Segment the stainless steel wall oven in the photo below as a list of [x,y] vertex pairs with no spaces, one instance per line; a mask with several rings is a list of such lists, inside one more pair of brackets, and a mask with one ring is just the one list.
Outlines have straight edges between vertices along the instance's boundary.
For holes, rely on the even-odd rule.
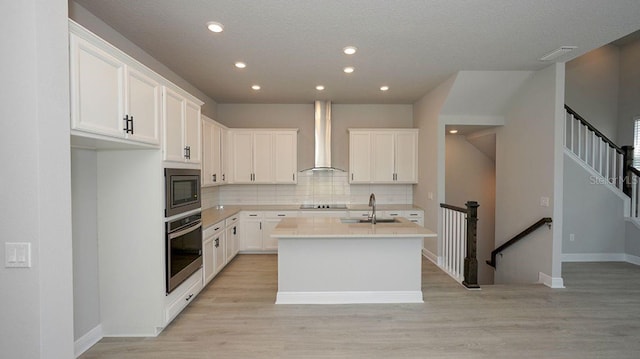
[[201,268],[203,263],[202,254],[202,229],[201,214],[197,213],[175,220],[166,223],[166,293],[168,294],[200,268]]

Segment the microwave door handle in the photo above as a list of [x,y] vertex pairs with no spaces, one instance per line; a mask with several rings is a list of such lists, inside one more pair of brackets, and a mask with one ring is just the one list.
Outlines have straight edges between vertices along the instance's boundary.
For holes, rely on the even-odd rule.
[[181,230],[177,232],[169,233],[168,237],[169,239],[173,239],[184,235],[189,233],[197,229],[201,228],[202,224],[201,222],[197,224],[197,225],[189,227],[185,229]]

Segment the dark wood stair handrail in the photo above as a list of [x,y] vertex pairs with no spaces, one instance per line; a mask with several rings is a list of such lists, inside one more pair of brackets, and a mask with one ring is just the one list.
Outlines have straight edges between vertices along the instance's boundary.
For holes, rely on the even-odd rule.
[[608,143],[608,145],[614,149],[621,154],[625,154],[624,153],[623,149],[618,146],[606,136],[603,134],[592,125],[576,112],[567,105],[564,105],[565,110],[571,114],[577,119],[581,122],[590,130],[594,132],[596,136],[600,137],[603,140]]
[[497,254],[514,244],[543,225],[552,223],[552,218],[548,217],[544,217],[506,242],[491,252],[491,260],[487,260],[486,263],[492,267],[496,269],[496,258]]

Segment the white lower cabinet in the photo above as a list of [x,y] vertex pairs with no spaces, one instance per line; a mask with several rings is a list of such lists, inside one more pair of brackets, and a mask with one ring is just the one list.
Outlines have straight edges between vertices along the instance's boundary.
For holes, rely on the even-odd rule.
[[271,234],[282,218],[299,216],[299,211],[249,211],[241,213],[241,225],[242,229],[241,242],[241,250],[247,252],[259,252],[263,251],[270,252],[277,251],[278,246],[276,238],[271,238]]
[[203,284],[207,285],[224,266],[226,264],[225,259],[225,254],[224,250],[225,246],[225,240],[224,221],[221,221],[207,228],[203,232]]
[[199,293],[203,287],[202,278],[202,270],[200,269],[179,286],[165,298],[165,324],[167,324],[173,320],[195,297]]
[[239,219],[239,215],[235,215],[230,217],[225,220],[226,236],[226,263],[229,263],[235,256],[239,252],[239,247],[240,229],[239,231],[240,224]]

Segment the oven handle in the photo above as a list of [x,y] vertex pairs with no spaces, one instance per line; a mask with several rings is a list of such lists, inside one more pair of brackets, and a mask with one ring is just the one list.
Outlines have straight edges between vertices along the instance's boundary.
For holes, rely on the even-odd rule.
[[202,227],[202,223],[201,221],[194,225],[186,228],[182,230],[176,232],[172,232],[168,234],[168,239],[173,239],[182,236]]

